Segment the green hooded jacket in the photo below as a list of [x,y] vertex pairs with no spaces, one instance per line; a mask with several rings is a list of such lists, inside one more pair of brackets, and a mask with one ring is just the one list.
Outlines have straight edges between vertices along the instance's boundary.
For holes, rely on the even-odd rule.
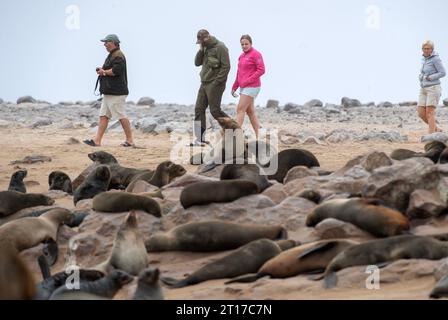
[[200,73],[201,81],[204,84],[213,82],[217,84],[222,84],[226,82],[228,74],[230,70],[230,60],[228,50],[224,43],[223,43],[212,36],[205,44],[197,53],[195,59],[195,66],[201,66],[202,64],[202,69]]

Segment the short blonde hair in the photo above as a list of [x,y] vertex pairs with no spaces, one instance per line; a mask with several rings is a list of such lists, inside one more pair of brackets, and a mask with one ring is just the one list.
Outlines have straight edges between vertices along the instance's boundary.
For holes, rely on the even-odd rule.
[[422,48],[428,45],[432,47],[433,50],[434,48],[434,42],[430,40],[425,40],[422,45]]

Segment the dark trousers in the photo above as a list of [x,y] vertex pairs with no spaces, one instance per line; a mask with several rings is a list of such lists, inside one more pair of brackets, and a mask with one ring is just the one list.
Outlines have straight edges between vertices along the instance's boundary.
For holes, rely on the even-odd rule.
[[204,137],[204,133],[206,129],[206,110],[209,105],[210,107],[210,111],[213,117],[216,119],[220,117],[229,117],[226,113],[221,110],[221,104],[222,96],[224,92],[226,87],[225,83],[219,85],[215,85],[211,83],[201,84],[198,93],[195,108],[195,125],[194,129],[197,140],[203,141]]

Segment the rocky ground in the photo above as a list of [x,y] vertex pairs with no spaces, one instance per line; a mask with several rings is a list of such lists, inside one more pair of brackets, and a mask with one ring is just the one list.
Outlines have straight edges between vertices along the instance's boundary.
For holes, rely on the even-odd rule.
[[[213,219],[260,224],[280,224],[287,228],[291,238],[303,242],[332,237],[350,238],[362,241],[371,240],[372,236],[352,225],[335,221],[324,221],[315,228],[307,228],[304,222],[306,215],[316,204],[295,195],[306,187],[316,188],[339,197],[366,189],[374,196],[380,175],[381,182],[393,186],[396,181],[413,187],[406,188],[408,197],[418,199],[421,192],[440,191],[433,196],[445,205],[446,175],[447,169],[421,159],[404,163],[393,162],[388,156],[392,150],[400,148],[423,151],[424,142],[435,137],[425,136],[427,128],[416,115],[414,103],[391,104],[387,103],[362,105],[355,100],[345,99],[338,105],[324,104],[316,100],[303,105],[287,104],[281,107],[274,101],[270,101],[267,108],[256,109],[264,129],[278,130],[279,149],[303,148],[315,153],[323,169],[338,172],[327,178],[318,177],[314,171],[303,169],[285,184],[277,183],[262,194],[246,197],[227,204],[214,204],[183,209],[179,203],[179,195],[183,187],[191,182],[210,178],[195,174],[197,167],[182,162],[189,173],[162,189],[165,199],[160,201],[164,213],[161,220],[139,211],[139,226],[145,238],[157,230],[167,230],[186,222]],[[80,143],[83,139],[92,137],[96,131],[99,103],[60,103],[56,105],[24,98],[18,103],[0,102],[0,189],[6,190],[12,173],[21,167],[28,170],[26,181],[28,192],[46,192],[48,188],[48,174],[54,170],[64,171],[73,179],[91,163],[86,154],[94,150],[104,150],[113,154],[123,166],[153,169],[161,162],[168,159],[175,144],[171,139],[174,134],[187,138],[190,133],[194,107],[169,104],[156,104],[150,99],[127,105],[128,114],[134,129],[136,148],[119,147],[124,138],[119,123],[111,123],[101,148],[93,148]],[[448,261],[401,260],[381,269],[381,290],[367,290],[365,284],[366,277],[365,267],[349,268],[338,273],[340,281],[337,288],[328,290],[322,289],[322,283],[310,280],[305,276],[283,279],[262,279],[254,283],[225,285],[223,280],[215,280],[180,289],[165,289],[166,299],[426,299],[440,276],[435,270],[443,269]],[[60,234],[61,255],[52,272],[64,270],[68,239],[78,239],[81,243],[75,254],[76,262],[83,267],[94,266],[107,257],[117,230],[127,213],[113,214],[97,213],[91,210],[91,199],[78,203],[76,210],[90,212],[82,225],[75,229],[63,228]],[[159,267],[163,276],[180,277],[225,254],[181,253],[149,253],[150,264]],[[413,220],[411,232],[421,235],[448,232],[448,220],[438,211]],[[40,281],[36,257],[39,253],[39,246],[22,253],[36,277]],[[72,197],[62,192],[51,192],[58,205],[74,209]],[[10,164],[14,161],[36,153],[50,158],[46,161],[29,164]],[[441,128],[448,130],[448,108],[440,106],[437,116]],[[125,299],[132,295],[136,285],[135,281],[118,292],[116,299]],[[222,106],[231,117],[235,115],[235,105]],[[218,130],[218,123],[208,120],[209,131]],[[440,134],[436,138],[448,141],[448,135]],[[415,200],[411,205],[425,207],[422,203]],[[368,155],[355,161],[345,165],[357,156]],[[246,132],[249,136],[251,132],[246,119]],[[402,206],[398,199],[386,199]],[[210,173],[212,180],[217,177],[217,171]],[[411,206],[403,211],[413,212]]]

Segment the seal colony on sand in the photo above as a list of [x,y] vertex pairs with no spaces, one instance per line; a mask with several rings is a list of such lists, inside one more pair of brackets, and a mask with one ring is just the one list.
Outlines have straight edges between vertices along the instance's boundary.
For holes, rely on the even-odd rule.
[[209,252],[235,249],[252,241],[264,238],[272,240],[287,239],[287,230],[280,226],[272,226],[243,224],[220,221],[205,221],[201,222],[192,222],[178,226],[167,232],[153,234],[145,243],[148,252],[167,251],[182,251]]

